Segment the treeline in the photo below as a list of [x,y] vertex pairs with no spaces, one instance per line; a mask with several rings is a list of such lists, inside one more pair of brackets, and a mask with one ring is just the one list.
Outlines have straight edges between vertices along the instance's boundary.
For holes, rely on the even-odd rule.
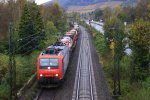
[[[114,62],[112,62],[117,69],[112,69],[112,70],[115,74],[115,71],[120,73],[119,77],[114,74],[109,74],[113,76],[112,78],[114,81],[114,77],[116,78],[115,80],[121,79],[121,89],[124,97],[126,98],[124,99],[133,100],[133,98],[143,98],[146,100],[148,99],[148,95],[145,91],[149,91],[148,87],[143,84],[149,84],[149,77],[150,51],[150,15],[149,17],[150,11],[150,1],[148,0],[140,0],[136,6],[131,6],[123,8],[120,6],[118,6],[113,10],[106,8],[103,13],[102,19],[104,19],[105,25],[104,23],[104,28],[105,32],[104,35],[104,39],[106,47],[106,51],[110,51],[110,53],[112,56]],[[132,54],[128,57],[123,51],[129,48],[132,50]],[[137,91],[133,91],[132,89],[139,89],[138,93],[138,96],[133,96],[135,95]],[[124,43],[130,44],[126,47]],[[128,41],[125,40],[125,38],[128,38]],[[145,89],[144,91],[140,89]],[[114,65],[109,65],[109,66],[113,66]]]
[[[0,26],[1,30],[0,31],[1,39],[0,37],[1,43],[0,50],[1,52],[6,51],[2,49],[7,49],[9,48],[4,48],[5,46],[8,47],[7,45],[1,46],[8,41],[8,36],[9,26],[10,22],[13,22],[14,26],[13,25],[14,28],[15,38],[17,42],[16,45],[17,48],[23,46],[23,44],[28,43],[26,42],[32,41],[29,43],[25,45],[27,46],[17,51],[20,53],[24,53],[28,51],[26,49],[34,49],[34,48],[45,44],[40,44],[43,42],[39,40],[47,40],[52,37],[49,36],[52,35],[53,35],[53,39],[55,37],[54,35],[59,32],[62,33],[64,32],[69,28],[67,24],[67,17],[62,8],[55,2],[50,6],[49,7],[39,6],[36,3],[32,2],[28,2],[25,0],[15,0],[17,1],[11,0],[7,0],[7,2],[0,2],[0,22],[1,20]],[[29,54],[33,51],[31,50],[31,51],[26,54]],[[42,43],[48,43],[46,42],[42,41],[44,42]],[[28,38],[25,37],[29,36],[28,37]]]
[[[137,6],[133,7],[123,8],[119,6],[115,8],[116,9],[112,11],[111,9],[107,8],[104,11],[103,16],[104,16],[103,18],[105,22],[104,28],[105,32],[104,37],[105,35],[105,41],[108,49],[111,43],[110,39],[111,40],[116,39],[115,54],[119,54],[121,57],[122,53],[118,53],[118,50],[123,51],[119,45],[122,45],[122,42],[125,37],[128,37],[129,39],[129,44],[131,49],[133,50],[132,59],[130,67],[130,78],[132,82],[136,82],[140,80],[144,80],[148,77],[148,73],[150,60],[150,53],[149,49],[150,43],[150,15],[149,17],[150,10],[149,5],[150,7],[150,1],[148,0],[140,0]],[[128,25],[124,25],[124,22],[128,23],[126,24]],[[122,39],[119,41],[117,41],[117,39]]]
[[[21,88],[36,71],[36,61],[37,57],[43,49],[52,44],[56,41],[59,36],[69,29],[69,25],[67,23],[67,16],[63,9],[59,6],[59,4],[55,2],[50,6],[46,7],[41,5],[38,5],[34,2],[32,2],[28,0],[1,0],[0,3],[0,57],[0,98],[4,100],[6,100],[9,98],[8,94],[10,94],[10,89],[9,82],[10,78],[9,73],[9,42],[9,32],[10,24],[12,27],[12,32],[14,35],[15,54],[16,66],[16,80],[14,80],[16,84],[16,91]],[[31,99],[33,98],[27,97],[27,99]]]

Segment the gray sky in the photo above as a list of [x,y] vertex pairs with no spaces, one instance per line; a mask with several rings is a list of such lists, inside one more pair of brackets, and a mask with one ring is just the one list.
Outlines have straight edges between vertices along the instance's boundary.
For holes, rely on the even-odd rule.
[[52,0],[35,0],[38,5],[46,2],[50,1]]

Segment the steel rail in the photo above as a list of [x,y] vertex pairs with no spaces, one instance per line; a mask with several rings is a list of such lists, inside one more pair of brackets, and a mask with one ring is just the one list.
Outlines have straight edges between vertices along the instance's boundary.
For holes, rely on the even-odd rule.
[[[94,73],[92,67],[93,67],[91,55],[90,46],[89,39],[88,41],[89,37],[88,35],[85,30],[84,32],[83,30],[81,38],[80,52],[79,50],[78,64],[77,67],[76,76],[73,95],[72,98],[72,100],[78,100],[82,99],[82,100],[86,99],[91,100],[97,100],[97,96],[95,82]],[[82,86],[79,85],[87,84],[87,83],[84,83],[87,81],[89,83],[89,87],[88,87],[88,84],[85,89],[85,86],[83,89],[84,92],[83,93],[85,92],[86,93],[82,95],[82,94],[80,96],[80,92],[82,93]],[[84,76],[82,77],[82,75],[86,75],[85,78],[86,81],[84,81],[81,79],[84,78]],[[90,94],[87,93],[87,89],[88,89],[89,88],[89,89]],[[87,73],[82,72],[82,70],[86,72]],[[80,83],[81,81],[82,83],[82,84]],[[85,37],[87,38],[84,38]]]
[[[81,75],[80,75],[81,61],[81,53],[83,42],[82,38],[81,40],[80,48],[79,52],[78,63],[77,67],[78,66],[77,68],[78,76],[76,77],[77,83],[76,96],[75,95],[76,99],[77,100],[79,99],[79,95],[80,85],[80,79]],[[82,35],[80,36],[82,37]]]
[[90,86],[91,90],[90,88],[91,96],[91,100],[94,100],[93,85],[92,82],[92,77],[91,73],[92,75],[91,67],[93,66],[90,66],[92,62],[90,58],[90,52],[91,54],[90,49],[89,42],[87,42],[87,49],[89,53],[88,54],[89,60],[89,64],[88,68],[89,70],[89,74]]
[[40,100],[40,96],[42,95],[43,91],[43,89],[40,89],[36,96],[37,97],[33,100]]
[[95,82],[94,72],[93,69],[93,65],[91,53],[91,50],[89,40],[88,43],[89,47],[88,45],[89,49],[89,57],[91,62],[90,65],[90,69],[91,73],[90,71],[91,75],[90,74],[91,78],[91,82],[92,90],[93,99],[95,100],[99,99],[97,97],[96,87]]

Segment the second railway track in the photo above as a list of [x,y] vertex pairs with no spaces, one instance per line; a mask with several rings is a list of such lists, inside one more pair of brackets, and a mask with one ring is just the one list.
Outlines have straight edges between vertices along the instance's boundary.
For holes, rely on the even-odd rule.
[[84,29],[81,37],[82,38],[81,40],[81,44],[79,53],[77,69],[76,74],[76,76],[74,88],[72,99],[73,100],[97,100],[97,97],[96,88],[94,74],[93,70],[93,66],[91,56],[91,54],[89,42],[88,38],[89,39],[88,35]]
[[54,89],[50,89],[52,90],[43,88],[41,89],[40,89],[35,99],[33,100],[55,100],[56,92],[56,90]]

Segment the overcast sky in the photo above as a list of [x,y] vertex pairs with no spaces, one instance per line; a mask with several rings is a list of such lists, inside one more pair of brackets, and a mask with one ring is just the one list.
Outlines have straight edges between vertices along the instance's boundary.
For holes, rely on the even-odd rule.
[[38,5],[46,2],[50,1],[52,0],[35,0]]

